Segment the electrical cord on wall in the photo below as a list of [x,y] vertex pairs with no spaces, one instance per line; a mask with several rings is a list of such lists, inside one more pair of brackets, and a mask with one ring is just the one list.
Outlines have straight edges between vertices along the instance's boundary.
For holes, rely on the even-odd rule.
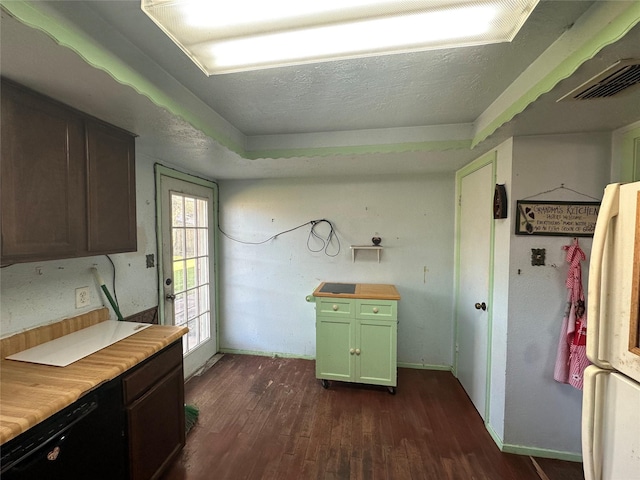
[[[332,257],[338,256],[341,248],[339,239],[332,223],[326,219],[319,219],[317,220],[312,220],[287,230],[277,233],[262,241],[254,242],[243,241],[232,237],[222,230],[222,229],[218,223],[218,230],[227,238],[235,242],[248,245],[261,245],[275,239],[284,234],[289,233],[309,225],[311,226],[307,242],[307,249],[315,253],[324,251],[325,255]],[[318,234],[316,230],[317,226],[324,223],[329,224],[330,230],[326,238]],[[312,237],[322,242],[322,247],[316,250],[311,247],[310,242]],[[329,248],[334,238],[337,244],[337,250],[335,254],[329,253]]]

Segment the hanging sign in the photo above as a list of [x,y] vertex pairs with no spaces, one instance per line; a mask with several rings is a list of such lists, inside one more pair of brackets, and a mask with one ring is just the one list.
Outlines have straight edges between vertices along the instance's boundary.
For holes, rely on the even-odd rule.
[[551,201],[531,201],[521,200],[517,202],[515,235],[530,235],[586,237],[593,237],[596,221],[600,206],[600,202],[573,202]]

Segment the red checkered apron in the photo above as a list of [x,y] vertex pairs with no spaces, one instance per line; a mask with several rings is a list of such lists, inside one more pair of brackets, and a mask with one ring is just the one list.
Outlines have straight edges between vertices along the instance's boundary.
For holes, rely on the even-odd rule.
[[581,390],[583,386],[583,371],[590,364],[586,355],[586,309],[581,274],[581,262],[587,258],[581,249],[576,238],[573,244],[564,246],[563,249],[567,251],[566,260],[570,264],[566,284],[568,290],[566,308],[561,329],[554,372],[554,379],[559,382],[569,384],[576,388]]

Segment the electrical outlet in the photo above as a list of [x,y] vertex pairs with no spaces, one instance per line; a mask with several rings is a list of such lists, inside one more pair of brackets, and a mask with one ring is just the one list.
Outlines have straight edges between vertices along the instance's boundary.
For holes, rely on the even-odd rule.
[[82,308],[86,307],[90,305],[90,295],[89,286],[84,287],[76,288],[75,292],[76,304],[76,309]]

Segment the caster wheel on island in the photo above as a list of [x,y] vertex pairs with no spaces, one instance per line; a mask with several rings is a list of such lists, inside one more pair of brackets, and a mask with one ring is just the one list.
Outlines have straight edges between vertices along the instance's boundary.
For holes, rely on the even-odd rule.
[[322,379],[321,382],[323,388],[328,389],[330,384],[329,385],[329,381],[325,379]]
[[396,394],[396,387],[389,386],[391,387],[386,387],[388,388],[388,392],[389,394],[394,395]]

